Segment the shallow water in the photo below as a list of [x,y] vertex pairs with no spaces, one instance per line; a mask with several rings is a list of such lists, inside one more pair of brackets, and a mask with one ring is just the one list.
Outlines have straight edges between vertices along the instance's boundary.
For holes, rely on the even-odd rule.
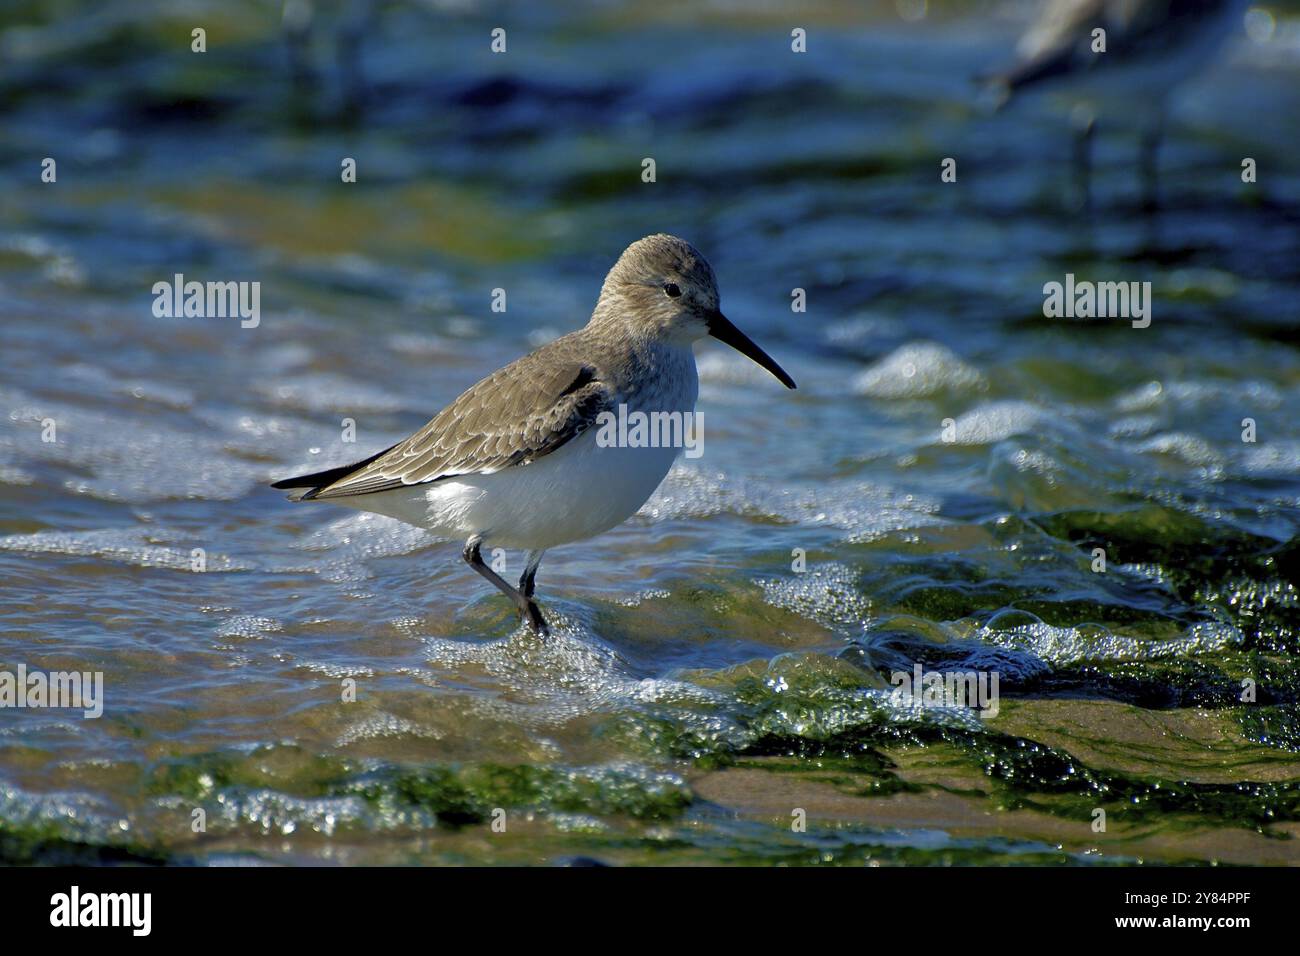
[[[3,15],[0,227],[0,669],[102,670],[107,701],[97,721],[63,711],[0,709],[0,860],[26,862],[917,863],[1300,862],[1300,548],[1299,307],[1300,26],[1291,18],[1238,43],[1182,97],[1163,157],[1163,208],[1141,211],[1129,134],[1102,124],[1091,215],[1071,206],[1068,126],[1048,101],[988,115],[968,82],[1008,49],[1021,9],[936,6],[921,23],[823,3],[801,13],[811,52],[790,55],[788,16],[602,6],[567,13],[513,9],[506,57],[487,52],[495,11],[394,5],[354,19],[319,16],[295,84],[277,7],[208,8],[209,53],[188,53],[189,20],[121,2],[57,24],[30,3]],[[551,551],[538,579],[552,639],[519,630],[508,604],[459,561],[458,546],[386,519],[284,501],[268,480],[363,457],[403,437],[481,375],[586,319],[605,271],[628,241],[658,230],[690,237],[717,270],[726,310],[801,383],[793,394],[720,346],[699,349],[705,455],[679,464],[637,517],[599,539]],[[1043,318],[1043,285],[1066,274],[1154,284],[1153,324]],[[262,282],[262,320],[155,318],[150,288],[174,276]],[[917,664],[1000,674],[999,715],[899,703],[888,678]],[[1260,183],[1240,184],[1241,156],[1259,159]],[[938,183],[941,157],[958,157],[958,183]],[[358,159],[358,183],[338,182],[343,156]],[[37,179],[45,155],[58,158],[57,184]],[[644,156],[657,159],[657,183],[639,181]],[[794,287],[806,289],[807,313],[789,311]],[[507,289],[507,312],[490,311],[492,289]]]

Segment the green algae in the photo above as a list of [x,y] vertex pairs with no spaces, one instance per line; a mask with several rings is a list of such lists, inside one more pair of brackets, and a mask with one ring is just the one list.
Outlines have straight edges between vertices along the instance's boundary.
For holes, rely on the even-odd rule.
[[488,763],[419,766],[397,765],[366,765],[329,756],[310,755],[298,747],[262,747],[249,754],[207,753],[169,759],[156,765],[145,780],[145,791],[153,797],[179,799],[203,806],[265,790],[307,801],[354,797],[362,799],[377,819],[406,820],[428,817],[449,826],[475,825],[488,821],[497,810],[620,816],[649,821],[676,817],[693,802],[689,788],[675,776],[634,766],[569,768],[526,764],[511,765]]
[[1169,508],[1146,506],[1116,513],[1073,511],[1040,516],[1034,520],[1048,533],[1072,543],[1089,553],[1095,546],[1105,550],[1109,564],[1130,564],[1157,567],[1176,596],[1188,607],[1202,609],[1237,628],[1243,634],[1245,648],[1284,654],[1300,653],[1300,595],[1295,588],[1300,580],[1300,542],[1282,543]]
[[302,747],[290,745],[263,745],[246,752],[208,752],[172,756],[156,762],[149,767],[142,782],[143,791],[152,796],[170,796],[197,802],[231,788],[288,788],[297,796],[318,797],[327,795],[340,777],[346,776],[354,767],[351,761],[330,755],[312,754]]
[[1293,704],[1273,705],[1244,709],[1237,716],[1244,736],[1261,744],[1300,754],[1300,706]]
[[440,822],[452,825],[478,825],[490,819],[496,808],[630,817],[639,820],[661,820],[679,815],[693,801],[688,787],[670,777],[608,768],[566,769],[528,765],[509,766],[481,764],[456,767],[387,768],[369,773],[359,780],[342,781],[335,791],[337,795],[358,794],[382,813],[416,808],[433,814]]
[[72,833],[66,823],[51,821],[24,824],[0,819],[0,865],[91,866],[118,865],[159,865],[174,861],[174,855],[160,848],[129,840],[110,840]]

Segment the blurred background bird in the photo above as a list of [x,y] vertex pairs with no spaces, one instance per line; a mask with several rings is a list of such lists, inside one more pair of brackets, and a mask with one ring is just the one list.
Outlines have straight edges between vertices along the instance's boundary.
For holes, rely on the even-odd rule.
[[1158,154],[1173,90],[1212,62],[1224,40],[1239,29],[1250,0],[1050,0],[1019,40],[1016,62],[988,76],[1003,103],[1026,90],[1064,93],[1073,104],[1072,120],[1077,131],[1073,164],[1082,204],[1089,205],[1092,143],[1098,118],[1103,116],[1140,129],[1139,165],[1145,206],[1154,207],[1158,196]]

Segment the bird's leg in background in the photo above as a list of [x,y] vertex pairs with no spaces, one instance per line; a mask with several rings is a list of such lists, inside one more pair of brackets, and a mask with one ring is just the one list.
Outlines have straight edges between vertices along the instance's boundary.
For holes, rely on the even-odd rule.
[[1145,129],[1141,138],[1140,151],[1140,171],[1141,177],[1143,209],[1149,212],[1157,209],[1159,201],[1159,174],[1158,157],[1164,129],[1163,111],[1157,113],[1151,125]]
[[1095,134],[1095,118],[1091,111],[1077,108],[1072,117],[1075,126],[1074,159],[1074,171],[1079,204],[1084,211],[1091,209],[1091,177],[1092,145]]
[[314,11],[310,4],[299,0],[291,0],[284,5],[281,29],[287,54],[293,94],[296,100],[306,99],[313,89],[319,88],[320,80],[311,61],[311,43],[313,28]]
[[536,632],[543,635],[547,634],[547,625],[535,603],[518,590],[512,587],[483,562],[481,555],[482,537],[474,536],[467,541],[462,552],[465,561],[476,571],[515,603],[521,617]]
[[351,14],[340,19],[334,35],[337,69],[341,90],[341,96],[338,113],[339,119],[346,123],[358,120],[365,96],[365,82],[362,69],[361,45],[376,16],[370,0],[363,0],[351,6]]

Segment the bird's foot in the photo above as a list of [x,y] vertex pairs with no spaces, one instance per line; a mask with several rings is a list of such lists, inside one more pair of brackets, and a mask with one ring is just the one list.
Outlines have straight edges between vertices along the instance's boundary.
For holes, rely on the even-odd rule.
[[531,630],[539,636],[544,637],[549,636],[549,628],[535,601],[528,599],[525,609],[521,611],[521,620],[527,623]]

